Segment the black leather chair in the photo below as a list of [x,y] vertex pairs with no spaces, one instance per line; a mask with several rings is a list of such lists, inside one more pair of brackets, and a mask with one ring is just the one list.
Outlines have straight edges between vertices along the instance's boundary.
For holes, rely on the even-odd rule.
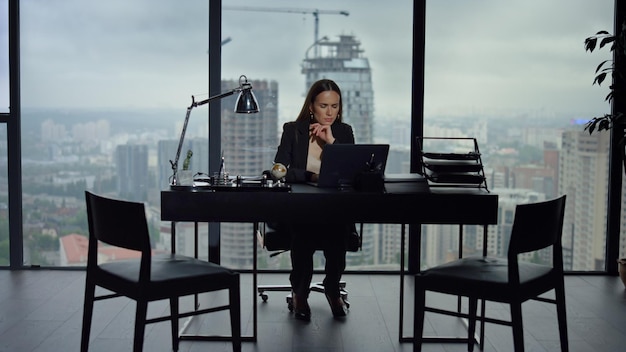
[[[154,255],[150,242],[144,204],[105,198],[85,191],[89,230],[89,243],[81,343],[81,352],[87,352],[88,348],[94,301],[123,296],[136,300],[136,305],[133,351],[138,352],[143,348],[145,325],[169,320],[171,324],[172,349],[177,352],[179,345],[179,318],[225,310],[230,310],[231,339],[234,351],[241,351],[240,314],[240,282],[238,273],[215,264],[176,254]],[[179,312],[179,297],[219,290],[228,290],[229,304],[203,309],[196,309],[183,313]],[[141,255],[141,259],[98,263],[98,242],[118,247],[139,251]],[[170,304],[170,315],[150,319],[146,319],[148,302],[168,299]],[[96,285],[114,293],[95,296]]]
[[[414,339],[414,351],[421,351],[425,312],[431,312],[459,317],[468,318],[468,351],[474,351],[476,320],[481,321],[479,344],[482,350],[484,339],[484,322],[512,326],[514,351],[524,351],[522,312],[522,303],[530,299],[556,304],[561,350],[568,351],[568,344],[563,269],[563,260],[561,239],[566,196],[564,195],[559,198],[539,203],[517,205],[513,223],[507,258],[479,257],[466,257],[422,271],[415,276]],[[426,291],[435,292],[469,298],[468,313],[434,308],[426,306]],[[485,317],[485,301],[493,301],[509,304],[511,319],[505,320]],[[552,265],[537,264],[518,260],[518,255],[552,247]],[[555,291],[555,299],[539,296],[551,290]],[[482,300],[480,317],[476,315],[478,299]]]
[[[281,230],[279,224],[268,224],[264,223],[259,226],[259,235],[261,246],[271,252],[270,257],[276,256],[289,251],[291,244],[291,236],[286,232]],[[293,311],[294,307],[290,284],[277,284],[275,285],[257,285],[257,292],[265,303],[269,298],[266,292],[290,292],[285,296],[289,311]],[[348,252],[356,252],[360,250],[362,246],[362,242],[363,224],[360,224],[360,229],[358,232],[355,227],[347,240],[346,247]],[[346,282],[342,280],[340,283],[340,295],[347,308],[349,308],[348,292],[346,289]],[[310,292],[324,293],[324,286],[322,282],[312,282],[309,288]]]

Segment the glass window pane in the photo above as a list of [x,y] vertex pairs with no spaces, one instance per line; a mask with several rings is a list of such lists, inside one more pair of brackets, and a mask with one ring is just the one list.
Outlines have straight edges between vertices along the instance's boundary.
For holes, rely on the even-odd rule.
[[10,258],[9,255],[9,230],[8,207],[8,162],[7,155],[8,151],[7,146],[7,124],[0,124],[0,266],[8,266]]
[[[222,77],[229,88],[242,73],[251,79],[260,104],[261,114],[242,118],[222,115],[222,146],[230,174],[255,175],[271,167],[284,122],[295,120],[301,108],[308,89],[313,82],[322,78],[332,78],[342,90],[343,106],[342,119],[353,127],[357,143],[389,143],[391,149],[386,171],[390,173],[405,173],[409,171],[412,49],[413,2],[406,0],[389,2],[352,0],[336,1],[323,0],[298,2],[275,0],[264,1],[261,6],[250,6],[250,1],[232,0],[223,3],[223,18]],[[364,231],[363,251],[348,254],[348,269],[364,268],[397,270],[400,256],[399,226],[381,225],[366,225]],[[222,224],[222,264],[251,266],[251,256],[248,249],[242,249],[243,238],[249,238],[250,228],[241,229],[238,225]],[[270,258],[263,250],[260,254],[259,266],[274,269],[290,269],[288,254]],[[317,264],[321,265],[322,253],[318,253]]]
[[[525,0],[502,2],[501,1],[427,1],[425,77],[425,136],[463,136],[476,137],[480,146],[490,189],[499,195],[499,225],[490,227],[489,254],[505,256],[516,204],[531,202],[568,194],[564,237],[565,270],[604,270],[608,141],[602,134],[587,135],[580,122],[609,112],[609,106],[604,99],[608,85],[592,85],[596,66],[611,55],[605,50],[591,54],[584,50],[584,39],[601,30],[613,31],[613,1],[559,0],[555,1]],[[439,227],[426,226],[425,233],[429,242],[422,248],[433,248],[423,255],[422,263],[431,266],[448,260],[459,246],[454,233],[442,234]],[[475,231],[476,235],[466,234],[464,250],[467,254],[478,253],[482,247],[481,232]],[[524,259],[531,260],[545,260],[544,256],[538,254]]]
[[[21,6],[21,56],[24,250],[25,265],[85,265],[87,226],[84,195],[85,188],[109,197],[145,202],[149,206],[148,218],[153,244],[157,250],[167,250],[171,244],[168,226],[160,223],[160,191],[165,188],[172,173],[170,161],[174,159],[186,110],[193,94],[202,99],[208,92],[208,2],[199,0],[178,2],[168,0],[110,1],[88,1],[60,0],[55,2],[41,1],[22,1]],[[188,142],[207,137],[207,112],[195,111],[190,120]],[[203,153],[197,149],[194,162],[201,163]],[[178,240],[180,249],[188,239],[182,233]],[[199,148],[206,148],[206,143],[198,143]],[[105,259],[113,260],[114,254]]]
[[9,111],[9,59],[8,32],[8,0],[0,0],[0,113]]
[[[621,211],[620,234],[619,259],[626,258],[626,196],[624,196],[626,193],[626,177],[622,183],[622,194]],[[613,263],[608,263],[608,265],[613,265]]]

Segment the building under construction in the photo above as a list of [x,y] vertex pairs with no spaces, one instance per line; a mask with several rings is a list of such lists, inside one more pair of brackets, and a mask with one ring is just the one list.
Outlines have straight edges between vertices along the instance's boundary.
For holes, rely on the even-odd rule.
[[302,65],[302,73],[305,74],[306,90],[316,81],[325,78],[334,80],[342,90],[343,106],[342,120],[353,127],[357,143],[373,143],[373,113],[374,109],[371,70],[368,59],[362,55],[363,51],[360,47],[360,42],[352,35],[340,35],[338,41],[331,41],[325,36],[313,44],[306,52]]

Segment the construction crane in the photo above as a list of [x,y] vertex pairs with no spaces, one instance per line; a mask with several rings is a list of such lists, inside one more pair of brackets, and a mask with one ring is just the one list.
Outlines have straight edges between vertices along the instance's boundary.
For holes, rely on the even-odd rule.
[[[250,7],[222,6],[222,10],[245,11],[268,12],[297,13],[298,14],[312,14],[314,17],[314,44],[318,43],[319,39],[319,14],[329,14],[338,15],[349,16],[349,12],[344,10],[326,10],[312,9],[290,8],[282,8],[260,7]],[[316,49],[316,57],[317,55],[317,46]]]

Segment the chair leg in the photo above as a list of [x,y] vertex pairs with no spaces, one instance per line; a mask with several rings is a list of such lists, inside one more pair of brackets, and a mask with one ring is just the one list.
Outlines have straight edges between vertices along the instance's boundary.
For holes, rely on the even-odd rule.
[[171,325],[172,349],[174,352],[178,351],[179,347],[179,337],[178,333],[179,327],[179,297],[174,297],[170,299],[170,305]]
[[94,300],[95,292],[95,284],[91,283],[89,279],[87,279],[86,282],[84,299],[83,318],[82,326],[81,343],[81,352],[86,352],[88,351],[90,335],[91,325],[93,313]]
[[513,336],[514,352],[524,352],[523,326],[521,302],[512,302],[510,305]]
[[561,351],[564,352],[569,352],[568,335],[567,327],[566,310],[565,295],[564,284],[562,280],[555,288],[555,294],[557,313],[558,322],[560,339]]
[[143,346],[144,337],[147,311],[148,301],[137,301],[137,304],[135,320],[134,338],[133,347],[133,352],[142,352]]
[[476,319],[477,305],[478,299],[474,297],[469,297],[469,308],[468,315],[469,313],[468,334],[468,351],[473,352],[474,348],[474,339],[476,328]]
[[480,324],[479,349],[482,350],[484,349],[485,333],[485,321],[484,319],[486,315],[486,300],[482,298],[481,303],[481,312],[480,317],[482,318]]
[[425,315],[425,290],[419,287],[417,280],[415,284],[414,305],[414,324],[413,337],[413,352],[421,352],[423,335],[423,331]]
[[233,349],[234,352],[241,352],[241,323],[240,300],[240,288],[239,277],[236,277],[235,282],[229,289],[230,320],[231,324],[231,330]]

